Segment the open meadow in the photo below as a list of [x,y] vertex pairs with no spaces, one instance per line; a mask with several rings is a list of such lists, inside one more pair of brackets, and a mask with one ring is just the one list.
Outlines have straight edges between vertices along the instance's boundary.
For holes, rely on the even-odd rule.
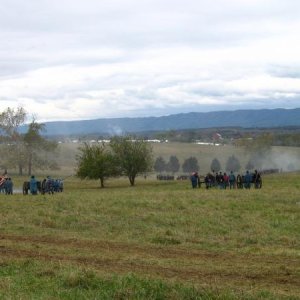
[[[300,299],[300,173],[282,173],[263,177],[263,188],[247,190],[192,189],[189,181],[160,182],[152,179],[137,178],[136,187],[130,187],[127,179],[113,179],[108,181],[106,188],[100,190],[98,181],[81,181],[73,176],[66,179],[64,192],[51,195],[0,195],[0,299]],[[15,177],[15,186],[20,186],[25,177]]]
[[[246,152],[244,148],[231,145],[218,146],[204,145],[200,145],[193,143],[151,143],[155,160],[159,156],[164,158],[167,163],[171,155],[175,155],[178,159],[181,166],[183,164],[184,160],[192,156],[197,158],[200,169],[200,174],[203,175],[210,171],[211,162],[215,157],[220,161],[222,171],[225,171],[226,163],[229,157],[233,155],[239,160],[241,167],[241,171],[245,172],[245,167],[249,160],[249,153]],[[290,147],[274,146],[268,151],[263,168],[265,169],[276,168],[286,170],[300,170],[300,147]],[[65,176],[74,174],[75,162],[75,158],[78,153],[78,148],[81,144],[73,143],[63,143],[59,145],[58,150],[53,157],[58,163],[61,169],[59,173]],[[180,169],[179,174],[183,171]],[[53,173],[57,174],[58,170]]]

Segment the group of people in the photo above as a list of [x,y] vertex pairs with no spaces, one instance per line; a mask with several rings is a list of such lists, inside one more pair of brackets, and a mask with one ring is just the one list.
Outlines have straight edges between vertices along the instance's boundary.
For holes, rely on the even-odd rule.
[[192,187],[193,188],[201,187],[201,183],[205,184],[206,189],[209,189],[213,187],[217,187],[221,189],[250,189],[253,185],[255,189],[256,188],[262,188],[262,180],[261,175],[256,169],[253,174],[247,170],[245,174],[241,175],[242,174],[235,175],[232,170],[228,175],[226,172],[222,173],[223,172],[213,172],[213,174],[209,173],[204,177],[204,181],[202,182],[200,177],[197,172],[192,173],[191,178],[190,176]]
[[6,177],[2,176],[0,178],[0,193],[2,193],[8,195],[12,195],[13,193],[13,182],[11,178],[10,177]]
[[63,190],[63,180],[61,179],[53,179],[49,176],[46,177],[48,178],[44,178],[42,182],[37,180],[36,179],[34,175],[32,175],[29,182],[24,182],[23,187],[23,194],[28,194],[28,190],[33,195],[37,195],[39,191],[39,193],[44,194],[49,193],[47,194],[52,194],[55,192],[62,192]]
[[[50,193],[48,194],[52,194],[55,192],[62,192],[63,190],[63,180],[61,179],[53,179],[49,176],[48,176],[42,180],[44,181],[39,181],[34,177],[36,176],[32,175],[29,181],[25,181],[23,184],[23,194],[25,195],[29,193],[29,192],[33,195],[35,195],[39,193],[43,194]],[[0,194],[12,195],[14,186],[12,179],[6,175],[2,175],[4,176],[0,176]]]

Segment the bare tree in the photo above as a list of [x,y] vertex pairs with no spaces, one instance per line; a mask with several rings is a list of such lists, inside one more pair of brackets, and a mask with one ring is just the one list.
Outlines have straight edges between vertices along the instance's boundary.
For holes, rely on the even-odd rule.
[[23,174],[24,163],[25,151],[24,147],[23,138],[19,131],[19,127],[25,123],[26,117],[26,113],[24,108],[20,107],[16,109],[8,108],[0,114],[0,126],[1,132],[3,136],[3,140],[5,141],[5,146],[1,148],[3,152],[2,155],[5,167],[18,167],[20,176]]

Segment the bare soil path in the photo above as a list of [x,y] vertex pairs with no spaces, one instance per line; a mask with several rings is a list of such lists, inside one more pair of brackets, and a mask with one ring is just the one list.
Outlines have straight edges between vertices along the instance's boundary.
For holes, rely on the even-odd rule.
[[275,286],[277,293],[285,295],[300,295],[300,258],[295,256],[275,255],[270,256],[255,254],[244,254],[232,252],[213,252],[201,250],[192,250],[183,247],[173,246],[138,245],[129,243],[95,240],[66,239],[44,236],[23,236],[4,234],[0,234],[0,256],[8,260],[33,259],[44,261],[64,262],[81,265],[103,273],[125,274],[131,272],[144,276],[182,282],[186,282],[200,286],[214,286],[249,289],[268,289],[274,291]]

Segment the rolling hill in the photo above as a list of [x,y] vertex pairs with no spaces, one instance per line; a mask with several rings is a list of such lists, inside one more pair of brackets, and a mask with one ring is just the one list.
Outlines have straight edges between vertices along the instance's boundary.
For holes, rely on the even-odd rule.
[[161,131],[187,129],[207,128],[218,127],[232,127],[255,128],[266,128],[292,126],[300,126],[300,108],[294,109],[272,109],[250,110],[222,111],[206,112],[207,113],[196,112],[177,114],[165,116],[155,117],[123,118],[113,118],[73,121],[66,121],[46,122],[46,135],[74,135],[91,134],[95,133],[100,134],[108,134],[113,135],[125,133],[134,133],[150,131]]

